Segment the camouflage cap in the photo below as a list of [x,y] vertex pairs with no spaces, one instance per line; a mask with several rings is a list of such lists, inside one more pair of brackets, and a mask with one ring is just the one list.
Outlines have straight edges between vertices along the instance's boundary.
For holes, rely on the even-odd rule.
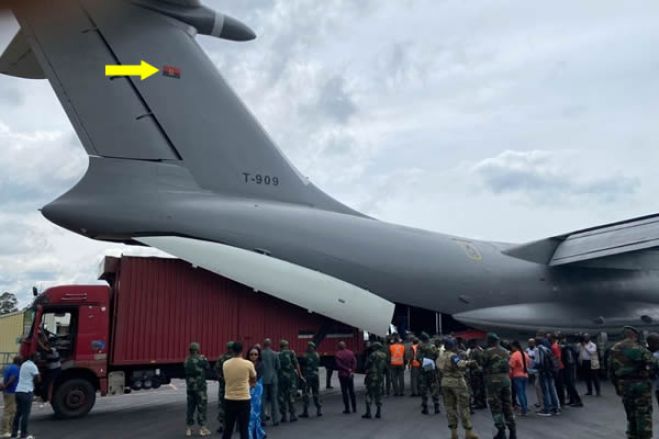
[[496,342],[500,340],[499,336],[495,333],[494,332],[490,332],[487,334],[487,338],[488,342]]
[[231,350],[233,346],[234,342],[233,340],[229,341],[228,341],[226,345],[227,350]]
[[197,342],[191,342],[189,346],[189,351],[192,352],[199,352],[200,350],[200,344]]
[[426,332],[422,332],[419,336],[419,339],[424,342],[428,342],[430,338],[428,334]]
[[289,342],[285,339],[281,339],[280,342],[280,347],[284,347],[289,345]]
[[378,341],[374,342],[373,342],[371,346],[374,350],[382,350],[384,348],[382,344]]
[[310,348],[314,348],[314,349],[316,348],[316,344],[312,341],[309,341],[307,345]]
[[640,334],[639,330],[632,326],[628,325],[627,325],[623,327],[623,332],[626,331],[631,331],[638,335]]

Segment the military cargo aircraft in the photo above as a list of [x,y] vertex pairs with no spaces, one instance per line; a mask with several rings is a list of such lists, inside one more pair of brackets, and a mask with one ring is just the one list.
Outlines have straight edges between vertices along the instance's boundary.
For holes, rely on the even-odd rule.
[[[659,322],[659,216],[650,216],[569,233],[522,245],[479,241],[386,223],[362,214],[326,195],[298,172],[275,145],[228,85],[195,40],[196,33],[239,42],[255,38],[254,32],[242,22],[209,9],[196,0],[22,0],[10,4],[21,29],[0,59],[0,73],[22,77],[48,79],[88,154],[90,166],[82,179],[69,191],[41,209],[44,216],[60,226],[93,239],[151,246],[264,292],[332,318],[382,335],[388,330],[396,302],[446,313],[471,326],[522,329],[607,330],[626,323],[646,327]],[[142,64],[141,77],[103,74],[106,66],[129,66]]]

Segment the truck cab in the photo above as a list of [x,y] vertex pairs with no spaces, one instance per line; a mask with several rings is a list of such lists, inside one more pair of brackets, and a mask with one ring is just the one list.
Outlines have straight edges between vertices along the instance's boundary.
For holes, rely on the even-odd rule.
[[[95,404],[96,393],[100,391],[102,395],[107,394],[108,358],[110,318],[109,319],[110,287],[101,285],[71,285],[50,288],[37,296],[33,303],[34,321],[28,335],[21,342],[21,354],[24,359],[36,352],[40,354],[39,369],[46,385],[37,389],[37,393],[49,400],[57,417],[65,418],[79,417],[87,414]],[[45,344],[58,350],[62,367],[60,371],[48,371],[45,359]]]

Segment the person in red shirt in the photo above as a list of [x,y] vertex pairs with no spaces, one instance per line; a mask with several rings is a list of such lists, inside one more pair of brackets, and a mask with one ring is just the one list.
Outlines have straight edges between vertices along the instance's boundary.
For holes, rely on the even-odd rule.
[[516,340],[511,343],[511,347],[513,352],[509,359],[510,375],[520,407],[522,416],[527,416],[528,412],[528,402],[526,394],[526,389],[528,381],[528,369],[531,360],[522,348],[520,342]]
[[565,391],[564,378],[565,368],[564,364],[562,360],[562,355],[561,348],[558,342],[558,338],[557,334],[553,333],[549,335],[549,339],[551,344],[551,350],[554,357],[558,359],[559,366],[559,370],[554,372],[554,377],[556,389],[560,406],[563,407],[565,404]]
[[338,350],[335,355],[336,367],[338,374],[344,404],[345,408],[343,412],[345,414],[351,414],[350,408],[352,408],[352,413],[356,413],[356,398],[354,390],[354,375],[357,365],[357,361],[353,352],[347,348],[345,342],[342,341],[338,343]]

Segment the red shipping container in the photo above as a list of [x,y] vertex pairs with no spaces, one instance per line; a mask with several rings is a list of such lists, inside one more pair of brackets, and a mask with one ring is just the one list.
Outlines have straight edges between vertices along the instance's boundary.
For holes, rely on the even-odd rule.
[[124,256],[118,262],[106,263],[106,267],[115,264],[114,275],[109,278],[113,291],[112,345],[110,364],[114,366],[182,363],[191,341],[199,342],[203,353],[210,359],[217,359],[225,350],[226,343],[230,340],[242,341],[246,349],[268,337],[272,339],[276,349],[281,338],[287,339],[298,355],[302,354],[309,340],[322,328],[329,334],[320,344],[318,351],[323,355],[333,355],[339,340],[345,341],[350,349],[359,352],[362,346],[360,331],[252,289],[178,259],[131,257]]

